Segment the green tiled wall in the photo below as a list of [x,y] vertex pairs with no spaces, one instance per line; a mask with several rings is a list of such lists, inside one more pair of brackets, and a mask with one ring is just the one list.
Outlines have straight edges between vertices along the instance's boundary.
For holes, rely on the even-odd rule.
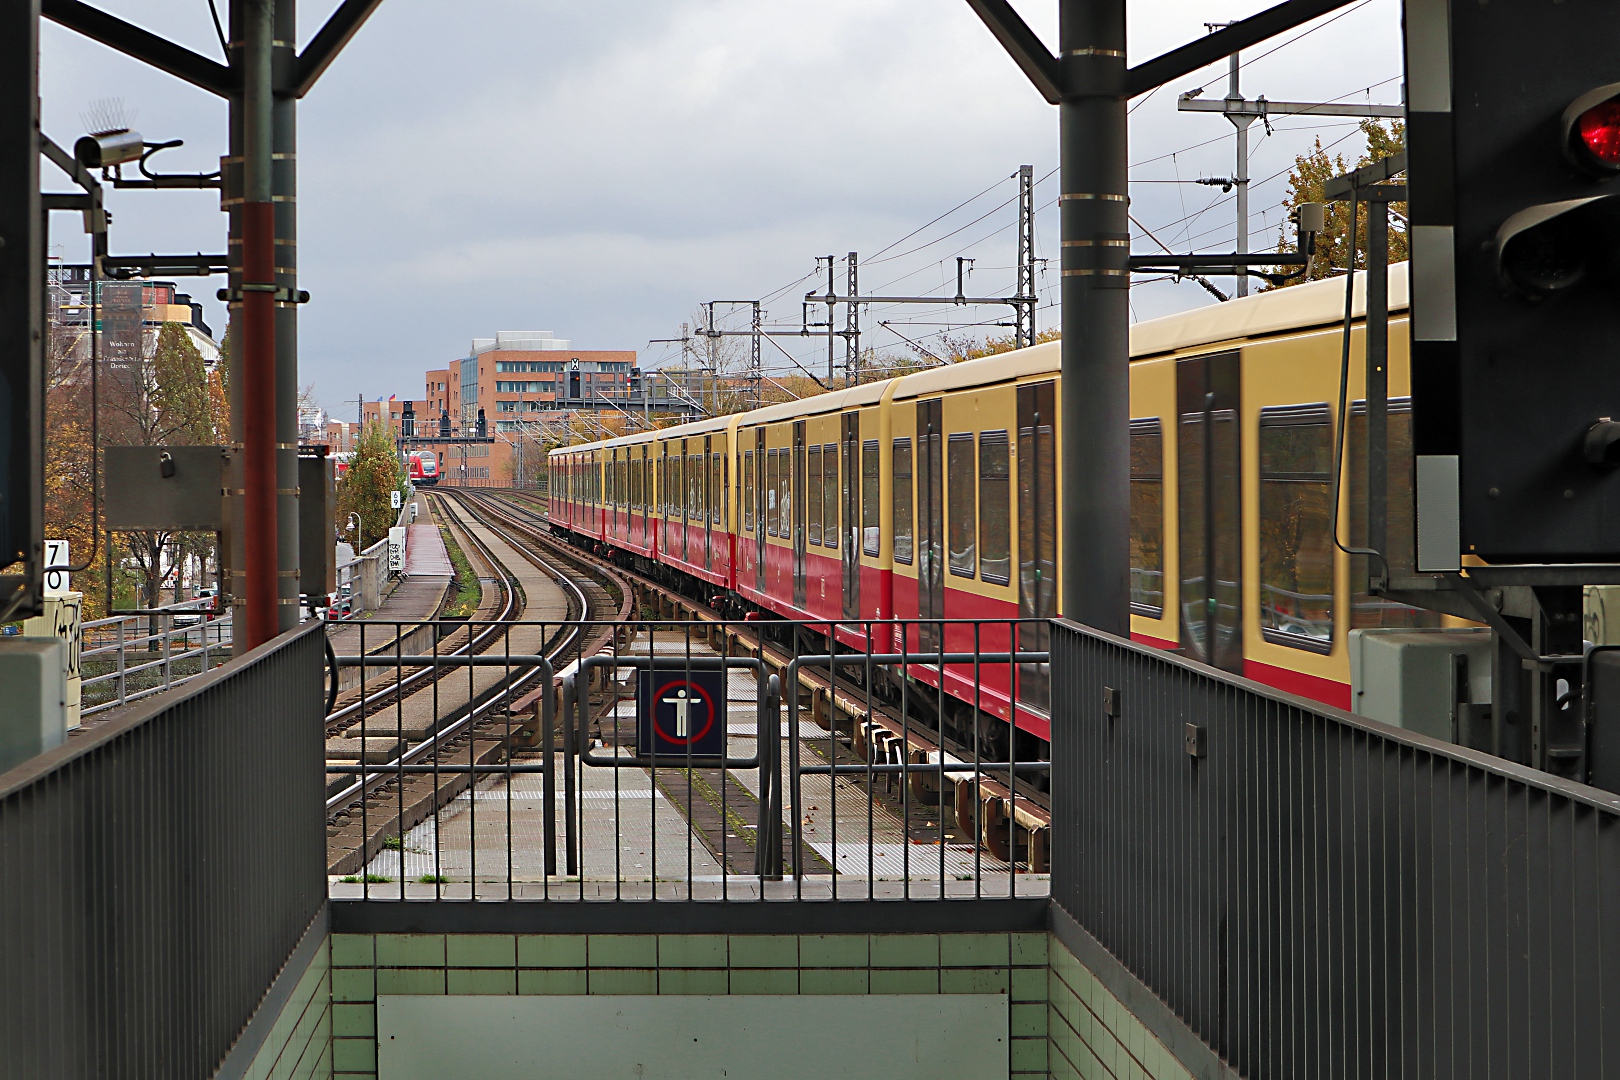
[[323,1080],[332,1076],[333,1064],[332,1043],[333,1011],[328,950],[323,943],[301,976],[295,989],[272,1025],[270,1032],[245,1075],[244,1080]]
[[1050,939],[1049,1000],[1048,1009],[1050,1076],[1055,1080],[1192,1080],[1189,1072],[1139,1020],[1053,935]]
[[354,1079],[375,1076],[375,1000],[379,994],[840,994],[1007,993],[1010,997],[1010,1050],[1013,1075],[1027,1078],[1048,1076],[1048,935],[1044,933],[808,935],[335,935],[331,939],[332,1063],[337,1077]]

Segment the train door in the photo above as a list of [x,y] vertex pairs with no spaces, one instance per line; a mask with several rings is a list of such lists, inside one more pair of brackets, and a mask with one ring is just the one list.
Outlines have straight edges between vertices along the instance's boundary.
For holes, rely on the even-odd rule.
[[1196,659],[1241,674],[1243,659],[1241,526],[1240,352],[1235,351],[1177,361],[1177,442],[1180,555],[1180,632],[1183,651]]
[[643,443],[641,447],[641,458],[639,465],[641,472],[640,489],[641,493],[639,503],[641,512],[640,531],[641,544],[645,549],[650,543],[649,515],[653,508],[654,486],[649,444]]
[[859,412],[849,412],[842,416],[843,498],[842,514],[844,525],[844,541],[841,552],[841,561],[843,581],[843,614],[849,620],[860,616],[860,570],[861,540],[860,529],[861,497],[860,490],[861,478]]
[[802,609],[806,606],[806,505],[802,494],[809,490],[806,481],[806,422],[801,420],[794,423],[793,432],[790,491],[792,495],[789,505],[791,509],[793,600],[794,607]]
[[768,476],[766,468],[766,432],[764,427],[759,427],[755,434],[755,450],[753,460],[754,476],[755,574],[757,591],[763,594],[766,590],[766,550],[767,500],[766,483]]
[[607,534],[609,538],[617,538],[624,528],[621,522],[621,511],[624,507],[624,491],[622,465],[619,448],[615,447],[611,451],[608,467],[608,479],[609,483],[608,500],[609,508]]
[[716,474],[718,459],[714,451],[712,437],[706,436],[703,441],[704,449],[702,480],[703,484],[703,498],[702,502],[704,527],[704,568],[713,571],[713,534],[717,519],[716,507],[719,495]]
[[658,549],[666,555],[672,554],[670,518],[673,516],[671,462],[669,442],[660,443],[661,453],[659,472],[658,501],[661,512],[661,541]]
[[[942,399],[918,402],[916,419],[918,467],[918,617],[923,620],[940,619],[944,616],[944,567],[945,563]],[[922,649],[937,649],[942,645],[941,625],[924,622],[919,626],[919,642]]]
[[[1049,620],[1057,614],[1057,511],[1055,426],[1056,416],[1055,382],[1045,382],[1020,386],[1017,392],[1018,529],[1019,587],[1020,617],[1043,621],[1019,624],[1019,650],[1044,652],[1050,648]],[[1018,699],[1033,707],[1050,712],[1050,677],[1048,664],[1020,665]]]
[[680,452],[677,459],[677,474],[675,486],[675,497],[679,502],[679,558],[683,561],[689,561],[689,530],[692,498],[691,489],[693,463],[689,454],[689,443],[683,439],[680,444]]

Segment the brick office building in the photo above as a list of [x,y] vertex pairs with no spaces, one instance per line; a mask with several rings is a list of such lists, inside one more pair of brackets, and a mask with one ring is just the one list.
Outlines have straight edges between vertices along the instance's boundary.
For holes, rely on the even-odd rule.
[[[541,422],[561,420],[576,411],[614,410],[608,399],[623,401],[633,381],[637,353],[632,350],[579,350],[547,331],[500,331],[494,338],[474,339],[468,356],[424,373],[421,398],[363,402],[361,410],[364,422],[385,422],[396,437],[401,437],[407,406],[414,419],[412,448],[432,450],[439,461],[442,483],[505,486],[522,476],[533,477],[544,463]],[[484,418],[484,441],[477,441],[480,410]],[[440,440],[446,426],[450,437]]]

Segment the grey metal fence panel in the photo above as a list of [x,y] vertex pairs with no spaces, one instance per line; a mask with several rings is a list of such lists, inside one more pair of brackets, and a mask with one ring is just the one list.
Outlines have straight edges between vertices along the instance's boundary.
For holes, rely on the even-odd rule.
[[[1596,1076],[1620,1071],[1620,921],[1620,798],[1281,693],[1161,651],[1064,623],[1053,634],[1053,898],[1240,1074],[1257,1078],[1352,1077]],[[1187,724],[1203,728],[1204,757],[1188,753]],[[1105,687],[1118,693],[1116,716],[1105,711]]]
[[12,1077],[203,1077],[212,1075],[324,901],[322,626],[313,622],[0,776],[0,1073]]

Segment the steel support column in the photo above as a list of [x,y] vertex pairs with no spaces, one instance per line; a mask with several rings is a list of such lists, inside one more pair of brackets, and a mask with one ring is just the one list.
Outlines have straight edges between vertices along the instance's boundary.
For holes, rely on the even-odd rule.
[[232,495],[241,505],[232,558],[238,651],[248,650],[274,637],[279,625],[277,568],[279,543],[276,450],[277,411],[274,308],[274,225],[271,178],[274,0],[239,0],[232,4],[232,46],[239,54],[243,90],[231,103],[231,139],[237,184],[225,192],[231,204],[232,305],[232,379],[233,440],[240,445],[239,481],[233,476]]
[[1061,0],[1059,31],[1063,94],[1060,104],[1062,284],[1061,293],[1062,542],[1059,574],[1062,611],[1067,617],[1105,632],[1122,635],[1128,632],[1128,322],[1129,252],[1124,0]]
[[37,613],[43,570],[43,319],[45,266],[39,168],[40,148],[38,69],[39,0],[15,0],[0,6],[0,583],[0,620]]
[[298,623],[301,570],[299,535],[300,520],[297,404],[298,384],[298,334],[296,214],[296,98],[292,92],[291,75],[297,64],[296,0],[274,0],[273,84],[270,179],[273,214],[273,281],[281,291],[274,310],[275,362],[277,513],[278,632],[288,630]]

